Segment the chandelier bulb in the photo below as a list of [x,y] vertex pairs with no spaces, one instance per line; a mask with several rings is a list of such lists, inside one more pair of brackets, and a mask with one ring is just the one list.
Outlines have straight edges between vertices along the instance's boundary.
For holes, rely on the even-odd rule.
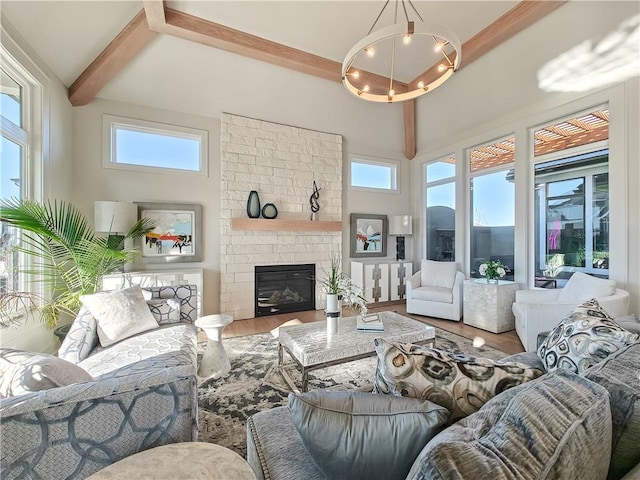
[[403,42],[404,45],[408,45],[410,44],[412,39],[412,35],[408,33],[403,37],[402,43]]
[[395,91],[392,89],[390,89],[388,95],[390,96],[388,97],[393,97],[395,95]]
[[424,81],[419,81],[417,85],[417,86],[419,89],[423,89],[425,85]]
[[437,68],[438,72],[442,73],[446,71],[447,69],[447,67],[443,64],[439,64]]
[[441,52],[444,47],[444,43],[442,42],[437,42],[434,47],[434,51],[437,52]]
[[369,87],[368,83],[366,86],[365,84],[362,90],[365,92],[369,92],[370,87]]
[[354,71],[350,73],[350,74],[353,78],[358,79],[360,75],[358,71]]
[[364,50],[368,57],[373,57],[375,54],[375,49],[372,47],[368,47],[364,49]]

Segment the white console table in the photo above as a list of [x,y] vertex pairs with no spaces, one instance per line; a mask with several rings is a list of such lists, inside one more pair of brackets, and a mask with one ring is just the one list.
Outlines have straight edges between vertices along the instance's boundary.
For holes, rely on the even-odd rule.
[[412,276],[412,263],[381,259],[382,260],[375,260],[351,261],[351,278],[354,284],[363,289],[364,296],[368,303],[372,303],[383,302],[391,300],[399,300],[405,298],[406,286],[406,280]]
[[143,287],[170,286],[187,284],[196,285],[197,289],[197,316],[201,317],[202,313],[203,269],[199,268],[193,268],[189,269],[172,269],[141,271],[117,273],[107,275],[102,278],[102,290],[112,290],[126,288],[135,285],[139,285]]
[[515,300],[515,292],[520,287],[518,283],[500,280],[496,283],[490,283],[484,278],[464,280],[463,289],[463,323],[495,333],[506,332],[515,328],[515,321],[511,306]]

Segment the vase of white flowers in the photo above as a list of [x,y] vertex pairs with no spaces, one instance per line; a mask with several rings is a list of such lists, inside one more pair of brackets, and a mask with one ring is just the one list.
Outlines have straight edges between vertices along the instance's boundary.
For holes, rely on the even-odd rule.
[[483,263],[479,266],[479,273],[487,278],[487,283],[497,283],[499,278],[506,276],[506,270],[502,264],[499,260],[497,261],[490,261]]

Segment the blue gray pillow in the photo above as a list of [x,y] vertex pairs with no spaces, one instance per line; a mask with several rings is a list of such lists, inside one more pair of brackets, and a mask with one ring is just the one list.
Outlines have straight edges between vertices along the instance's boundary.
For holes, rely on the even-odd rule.
[[329,479],[350,479],[385,480],[404,479],[418,454],[431,438],[443,428],[448,417],[448,410],[429,401],[357,392],[338,392],[314,391],[302,394],[289,393],[289,406],[293,422],[301,437],[304,445],[319,470]]

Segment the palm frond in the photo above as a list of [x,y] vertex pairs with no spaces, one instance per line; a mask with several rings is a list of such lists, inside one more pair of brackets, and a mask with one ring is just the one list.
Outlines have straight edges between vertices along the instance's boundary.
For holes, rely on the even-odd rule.
[[[45,288],[48,299],[42,302],[40,309],[41,321],[52,327],[63,313],[73,315],[79,311],[81,304],[79,299],[83,295],[94,293],[99,287],[103,276],[122,269],[126,263],[131,262],[141,254],[138,249],[124,249],[125,240],[140,238],[155,227],[154,222],[148,219],[143,219],[135,223],[125,236],[97,237],[88,221],[78,209],[70,203],[54,201],[42,204],[28,200],[10,199],[1,199],[0,204],[0,220],[22,230],[21,244],[14,249],[33,258],[30,267],[21,271],[37,279]],[[0,312],[0,326],[5,312],[3,308]]]

